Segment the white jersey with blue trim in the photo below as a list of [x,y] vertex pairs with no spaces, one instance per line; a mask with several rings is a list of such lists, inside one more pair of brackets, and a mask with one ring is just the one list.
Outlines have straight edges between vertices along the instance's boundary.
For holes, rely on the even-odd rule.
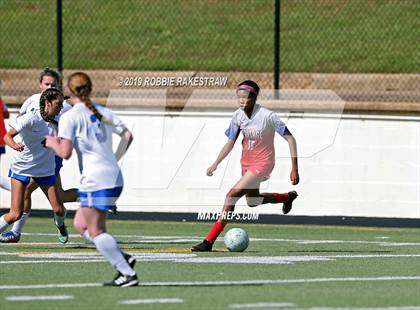
[[81,175],[79,190],[88,192],[118,187],[123,186],[122,174],[115,157],[112,146],[112,132],[121,135],[126,127],[118,117],[110,110],[102,106],[95,104],[96,109],[103,115],[105,121],[99,121],[96,117],[83,103],[79,103],[61,117],[59,124],[59,137],[72,141],[75,150],[78,156],[79,167]]
[[[19,114],[24,114],[29,111],[39,110],[39,105],[40,101],[41,93],[38,93],[31,96],[24,102],[19,110]],[[62,114],[66,112],[72,108],[72,105],[67,102],[68,101],[63,101],[63,107],[60,112],[55,118],[56,121],[58,121]]]
[[53,124],[45,121],[40,114],[39,109],[38,110],[30,111],[10,122],[9,126],[15,129],[21,137],[24,148],[22,152],[14,151],[11,163],[11,169],[13,173],[33,177],[42,177],[54,175],[55,171],[54,151],[44,146],[45,136],[49,135],[58,128]]

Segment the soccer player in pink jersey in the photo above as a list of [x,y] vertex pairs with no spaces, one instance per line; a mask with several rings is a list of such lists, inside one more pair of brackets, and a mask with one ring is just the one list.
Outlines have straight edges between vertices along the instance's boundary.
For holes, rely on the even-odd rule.
[[259,189],[261,182],[269,179],[275,163],[274,136],[276,132],[288,142],[292,161],[292,169],[290,175],[291,184],[295,185],[299,183],[299,179],[296,141],[286,126],[274,112],[256,103],[260,88],[254,81],[247,80],[238,85],[237,92],[240,108],[234,113],[229,127],[225,133],[228,138],[227,142],[223,147],[216,160],[207,170],[207,175],[212,176],[218,165],[232,150],[241,131],[243,135],[241,164],[242,168],[242,177],[227,193],[221,215],[213,226],[204,240],[199,244],[192,247],[191,251],[212,251],[213,244],[223,230],[227,223],[227,218],[234,210],[235,204],[242,196],[246,196],[247,204],[252,207],[268,203],[283,203],[283,213],[287,214],[291,210],[293,201],[297,196],[296,190],[285,193],[260,193]]

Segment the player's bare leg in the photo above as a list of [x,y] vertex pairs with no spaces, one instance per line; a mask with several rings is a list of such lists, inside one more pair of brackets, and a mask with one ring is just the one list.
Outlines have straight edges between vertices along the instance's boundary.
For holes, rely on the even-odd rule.
[[55,183],[58,193],[60,196],[64,204],[65,203],[70,202],[74,202],[78,201],[79,197],[79,193],[77,188],[73,188],[65,190],[63,190],[61,179],[60,175],[58,175],[56,179],[56,183]]
[[279,203],[283,203],[283,209],[282,207],[283,214],[289,213],[292,208],[292,202],[296,199],[298,195],[296,191],[291,191],[287,193],[260,193],[258,189],[253,189],[248,192],[246,196],[248,207],[255,207],[259,205],[270,203],[275,204]]
[[200,244],[196,245],[191,248],[192,251],[211,251],[214,243],[228,222],[228,220],[234,210],[236,202],[243,196],[259,187],[261,182],[251,171],[247,171],[242,177],[231,189],[227,194],[225,200],[221,215],[217,221],[213,225],[205,239]]
[[50,203],[54,213],[54,221],[56,226],[60,233],[59,238],[60,243],[66,243],[68,240],[68,232],[66,227],[64,221],[66,214],[66,210],[56,189],[55,185],[48,186],[41,186],[42,190],[48,199]]
[[19,220],[22,216],[23,212],[24,196],[26,185],[22,182],[18,180],[11,178],[11,207],[8,213],[4,214],[0,219],[0,233],[3,232],[0,237],[0,242],[5,243],[14,243],[18,242],[20,238],[20,234],[16,235],[11,231],[5,231],[9,225]]

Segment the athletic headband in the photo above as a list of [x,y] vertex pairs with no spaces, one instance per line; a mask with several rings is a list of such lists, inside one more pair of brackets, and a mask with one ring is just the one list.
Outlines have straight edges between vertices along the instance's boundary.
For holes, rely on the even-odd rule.
[[246,85],[240,85],[238,88],[238,90],[244,90],[252,93],[257,94],[257,92],[252,86]]

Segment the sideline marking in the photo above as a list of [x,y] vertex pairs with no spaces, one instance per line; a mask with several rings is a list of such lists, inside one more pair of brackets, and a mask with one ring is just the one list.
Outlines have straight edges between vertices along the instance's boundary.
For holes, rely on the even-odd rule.
[[[420,276],[385,276],[381,277],[358,277],[336,278],[317,278],[295,279],[260,280],[217,281],[190,281],[168,282],[140,282],[138,286],[149,287],[158,287],[181,286],[229,286],[233,285],[237,286],[248,285],[282,284],[309,283],[334,282],[341,282],[386,281],[418,280],[420,280]],[[62,288],[73,288],[96,287],[104,286],[102,283],[70,283],[66,284],[47,284],[25,285],[0,285],[0,290],[21,289],[39,289]]]
[[361,258],[388,258],[411,257],[420,257],[420,254],[386,254],[384,255],[348,255],[314,256],[310,255],[300,256],[244,256],[222,257],[196,257],[176,259],[175,258],[174,262],[181,263],[202,263],[213,264],[217,263],[230,264],[293,264],[299,262],[328,261],[335,261],[342,258],[346,259]]
[[[312,255],[290,256],[249,256],[245,255],[239,256],[215,257],[199,257],[193,253],[184,254],[180,253],[135,253],[133,256],[140,262],[152,262],[165,261],[179,263],[200,263],[215,264],[219,263],[236,264],[291,264],[301,262],[326,261],[335,261],[338,259],[346,259],[371,258],[375,259],[420,257],[420,254],[368,254],[364,255],[360,254],[352,255]],[[0,264],[32,264],[55,263],[87,263],[108,262],[98,253],[62,253],[40,254],[21,254],[7,253],[7,255],[14,256],[21,258],[32,258],[32,260],[1,260]],[[0,256],[5,254],[0,251]]]
[[[403,242],[381,241],[357,240],[339,240],[295,239],[269,238],[250,238],[250,241],[289,242],[294,242],[300,244],[319,244],[338,243],[343,244],[347,243],[352,244],[377,244],[381,246],[420,246],[420,242]],[[202,237],[196,236],[150,236],[128,235],[113,235],[117,238],[136,238],[141,240],[130,240],[131,242],[150,243],[178,243],[202,241]],[[45,236],[57,236],[57,234],[47,233],[23,233],[21,234],[30,236],[32,235]],[[25,245],[35,244],[40,245],[60,245],[58,242],[52,243],[25,243]],[[83,243],[67,243],[67,245],[89,245],[90,243],[81,242]],[[10,243],[5,245],[16,246],[24,243]],[[71,238],[73,236],[82,239],[81,235],[70,235]],[[223,242],[222,238],[215,242]],[[123,241],[123,242],[127,243],[130,241]]]
[[175,298],[160,298],[158,299],[143,299],[127,300],[119,301],[119,304],[158,304],[177,303],[183,303],[184,301],[183,299]]
[[420,306],[405,306],[399,307],[395,306],[397,307],[339,307],[335,308],[331,307],[320,307],[300,308],[294,308],[294,310],[420,310]]
[[7,296],[5,299],[9,301],[25,301],[44,300],[65,300],[72,299],[75,297],[71,295],[39,295],[37,296]]
[[229,308],[236,309],[247,309],[252,308],[250,309],[261,308],[265,308],[263,309],[272,308],[282,308],[295,307],[295,304],[291,303],[284,303],[264,302],[260,302],[258,303],[238,304],[231,304],[230,303]]
[[229,308],[236,309],[250,309],[265,308],[263,309],[272,308],[287,308],[291,307],[294,310],[420,310],[420,306],[407,306],[397,307],[399,306],[393,307],[334,307],[320,307],[300,308],[302,307],[295,308],[294,304],[283,303],[261,302],[260,303],[246,304],[233,304],[229,305]]

